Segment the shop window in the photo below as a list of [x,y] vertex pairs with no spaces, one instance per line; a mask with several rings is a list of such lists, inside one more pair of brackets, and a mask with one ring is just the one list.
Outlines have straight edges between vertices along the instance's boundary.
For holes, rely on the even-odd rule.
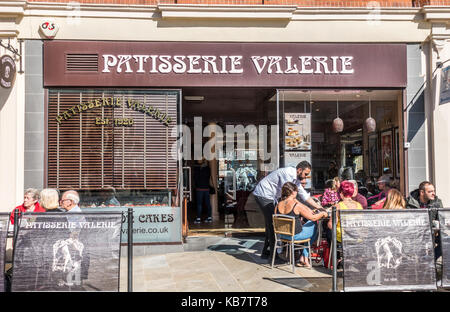
[[[125,198],[123,202],[132,203],[127,197],[157,190],[177,190],[177,177],[178,159],[172,157],[171,150],[177,139],[171,135],[172,128],[177,124],[178,91],[174,91],[106,90],[48,90],[48,131],[47,186],[59,189],[75,189],[98,196],[109,190],[119,192]],[[162,198],[158,202],[169,201]]]

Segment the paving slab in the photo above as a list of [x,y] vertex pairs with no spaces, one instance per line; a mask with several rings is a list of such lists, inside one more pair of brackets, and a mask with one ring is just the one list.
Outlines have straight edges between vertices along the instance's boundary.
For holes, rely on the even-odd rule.
[[[197,241],[191,238],[192,246],[185,246],[184,250],[196,250],[173,253],[135,256],[133,260],[133,290],[143,292],[286,292],[331,291],[331,271],[317,264],[311,269],[295,267],[295,274],[288,263],[275,266],[272,270],[267,258],[262,260],[260,252],[263,243],[262,239],[242,238],[203,238]],[[127,264],[126,257],[121,257],[121,274],[120,291],[127,291]]]

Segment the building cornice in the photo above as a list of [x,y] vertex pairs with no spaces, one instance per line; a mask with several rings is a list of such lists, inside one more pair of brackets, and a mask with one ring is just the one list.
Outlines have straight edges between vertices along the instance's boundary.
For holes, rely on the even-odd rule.
[[0,17],[7,16],[11,16],[18,17],[23,15],[25,10],[26,5],[26,1],[1,1],[0,4]]
[[425,6],[420,10],[423,12],[424,16],[424,20],[434,23],[437,22],[450,24],[450,7],[448,6]]
[[263,19],[319,21],[324,20],[328,21],[333,20],[339,21],[348,20],[410,21],[419,21],[423,19],[422,13],[434,16],[444,14],[450,9],[446,7],[429,7],[425,10],[420,8],[372,8],[350,7],[343,8],[335,7],[300,7],[293,5],[213,5],[191,4],[181,5],[177,4],[135,5],[88,4],[72,2],[66,3],[41,3],[21,1],[6,1],[0,3],[0,17],[9,15],[18,16],[64,17],[76,15],[82,18],[119,18],[142,19],[240,19],[248,20]]

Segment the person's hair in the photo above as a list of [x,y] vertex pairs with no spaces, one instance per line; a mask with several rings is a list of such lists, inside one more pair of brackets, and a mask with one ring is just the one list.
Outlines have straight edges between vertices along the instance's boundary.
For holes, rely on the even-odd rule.
[[389,176],[383,175],[378,178],[377,183],[379,182],[386,183],[384,184],[388,187],[390,187],[391,179]]
[[359,188],[358,187],[358,182],[355,180],[349,180],[347,181],[353,184],[355,189]]
[[281,200],[283,200],[290,196],[292,193],[298,191],[298,186],[291,182],[287,182],[282,186],[281,195]]
[[303,170],[307,168],[311,169],[311,164],[307,161],[302,161],[298,163],[296,167],[296,169],[302,168],[301,169]]
[[59,194],[57,190],[48,188],[50,189],[43,189],[40,194],[40,203],[43,208],[47,210],[50,210],[58,208],[59,196]]
[[339,193],[342,193],[343,197],[352,197],[355,189],[353,183],[352,183],[348,181],[343,181],[340,186],[339,191]]
[[39,191],[37,189],[33,188],[29,188],[25,190],[24,195],[29,194],[31,194],[34,200],[39,200]]
[[337,184],[340,183],[340,179],[339,177],[335,177],[332,179],[331,186],[330,188],[334,191],[337,191],[338,189]]
[[79,203],[80,199],[77,191],[73,190],[69,190],[65,192],[64,193],[62,197],[65,197],[65,199],[69,199],[73,201],[76,206]]
[[391,189],[388,193],[385,201],[383,207],[383,209],[405,209],[406,206],[406,202],[401,192],[396,189]]
[[426,186],[432,184],[430,185],[434,185],[430,182],[428,181],[425,181],[421,182],[419,186],[419,190],[425,191],[425,188]]

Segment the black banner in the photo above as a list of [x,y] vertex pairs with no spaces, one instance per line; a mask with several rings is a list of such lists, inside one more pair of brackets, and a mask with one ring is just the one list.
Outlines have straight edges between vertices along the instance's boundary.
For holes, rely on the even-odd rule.
[[[4,273],[5,264],[6,248],[6,244],[8,229],[10,213],[6,213],[4,214],[0,214],[0,268],[2,268],[2,273]],[[5,290],[5,283],[4,274],[0,274],[0,292],[4,292]]]
[[367,291],[436,290],[436,276],[434,258],[434,249],[428,211],[415,209],[411,210],[380,210],[376,211],[364,210],[340,210],[344,264],[344,291]]
[[120,247],[122,213],[34,213],[23,215],[19,227],[13,262],[12,291],[119,291]]
[[442,287],[450,287],[450,209],[443,209],[438,211],[439,222],[440,230],[441,243],[442,255]]

